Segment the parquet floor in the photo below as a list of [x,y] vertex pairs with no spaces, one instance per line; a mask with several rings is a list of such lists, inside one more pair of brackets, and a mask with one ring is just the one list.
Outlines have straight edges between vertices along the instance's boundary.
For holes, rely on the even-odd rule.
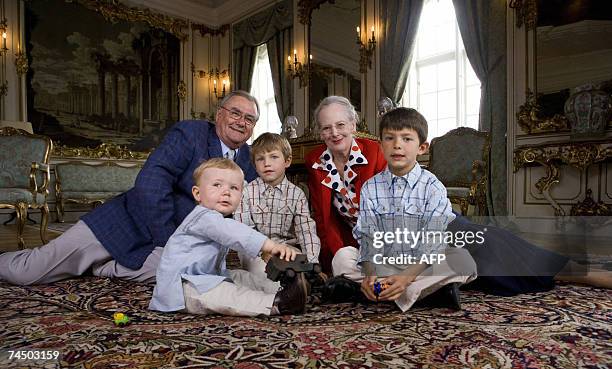
[[[11,251],[18,250],[17,237],[17,225],[11,224],[5,226],[0,223],[0,251]],[[24,231],[25,248],[31,248],[41,246],[42,242],[40,238],[39,225],[26,225]],[[47,235],[50,240],[58,237],[61,233],[48,230]]]

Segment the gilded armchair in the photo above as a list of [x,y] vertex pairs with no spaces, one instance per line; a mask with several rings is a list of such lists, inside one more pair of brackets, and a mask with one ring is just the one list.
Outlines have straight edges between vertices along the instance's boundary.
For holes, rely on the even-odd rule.
[[467,214],[470,204],[478,209],[478,214],[483,216],[486,212],[486,203],[490,142],[489,133],[480,131],[465,127],[460,127],[432,140],[429,151],[430,155],[428,169],[437,176],[440,181],[446,186],[449,198],[451,202],[459,205],[463,215]]
[[50,179],[49,160],[52,144],[48,137],[31,134],[23,130],[10,127],[0,128],[0,208],[14,209],[17,217],[18,245],[20,249],[24,247],[23,233],[25,222],[29,208],[41,210],[40,236],[43,243],[47,243],[46,234],[49,210],[47,203],[48,187]]

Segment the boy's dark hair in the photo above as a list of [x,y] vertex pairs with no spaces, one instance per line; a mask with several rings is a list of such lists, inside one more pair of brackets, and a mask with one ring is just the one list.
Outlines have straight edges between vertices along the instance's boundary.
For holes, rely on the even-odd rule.
[[255,163],[255,157],[257,154],[270,152],[274,150],[279,150],[282,154],[285,160],[288,160],[292,154],[292,150],[290,144],[287,139],[279,134],[267,132],[262,134],[255,140],[251,146],[251,160]]
[[396,131],[408,128],[416,131],[419,139],[419,145],[427,141],[428,125],[426,119],[417,110],[410,108],[400,107],[389,111],[381,117],[379,129],[381,139],[382,139],[382,135],[385,129],[393,131]]

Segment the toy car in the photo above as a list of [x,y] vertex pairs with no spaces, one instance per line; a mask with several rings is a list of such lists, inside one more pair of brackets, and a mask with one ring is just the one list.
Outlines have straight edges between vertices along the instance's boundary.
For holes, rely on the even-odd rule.
[[323,283],[318,282],[321,278],[320,274],[322,270],[320,264],[308,262],[306,256],[302,254],[298,254],[294,261],[287,261],[276,256],[272,256],[268,262],[265,269],[268,278],[273,281],[279,281],[282,286],[287,286],[296,277],[297,273],[303,273],[313,288]]

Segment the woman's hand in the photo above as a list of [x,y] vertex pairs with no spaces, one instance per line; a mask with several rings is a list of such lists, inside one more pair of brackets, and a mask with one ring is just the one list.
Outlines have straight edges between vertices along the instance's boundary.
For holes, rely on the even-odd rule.
[[277,255],[278,257],[287,261],[293,261],[298,253],[295,248],[267,239],[261,249],[262,254],[262,258],[264,258],[264,261],[268,261],[265,258],[269,259],[272,255]]

